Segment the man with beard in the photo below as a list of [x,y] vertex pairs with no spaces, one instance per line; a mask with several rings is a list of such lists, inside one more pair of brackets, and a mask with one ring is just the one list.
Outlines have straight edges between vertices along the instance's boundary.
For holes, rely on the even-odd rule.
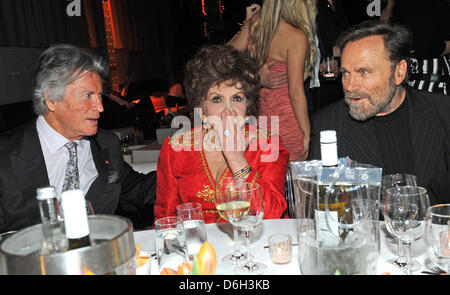
[[427,188],[431,204],[450,203],[450,100],[445,96],[417,91],[406,84],[407,79],[408,59],[411,43],[410,32],[402,26],[385,24],[377,21],[367,21],[349,29],[340,36],[338,43],[342,52],[341,61],[342,82],[345,98],[318,112],[312,119],[312,133],[309,159],[320,159],[320,131],[332,129],[337,131],[338,157],[348,157],[361,163],[370,164],[383,168],[383,174],[404,173],[417,175],[418,185]]

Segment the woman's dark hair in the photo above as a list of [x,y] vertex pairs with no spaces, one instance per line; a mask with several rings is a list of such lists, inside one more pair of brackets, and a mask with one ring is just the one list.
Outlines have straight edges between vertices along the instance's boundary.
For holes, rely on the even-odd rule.
[[236,86],[239,82],[247,100],[247,115],[256,115],[257,109],[256,101],[261,87],[259,73],[258,75],[259,68],[255,62],[247,52],[240,51],[230,46],[224,45],[211,45],[200,48],[192,58],[186,63],[184,84],[185,92],[191,108],[199,107],[206,98],[207,93],[212,86],[219,85],[225,82],[230,86]]
[[[404,26],[396,24],[387,24],[379,21],[369,20],[352,27],[340,35],[337,41],[337,45],[339,46],[342,53],[347,44],[351,42],[360,40],[367,37],[379,35],[383,38],[385,47],[389,55],[392,67],[393,69],[403,58],[408,64],[408,68],[411,54],[412,44],[412,35],[408,28]],[[408,77],[406,77],[402,83],[406,83]]]

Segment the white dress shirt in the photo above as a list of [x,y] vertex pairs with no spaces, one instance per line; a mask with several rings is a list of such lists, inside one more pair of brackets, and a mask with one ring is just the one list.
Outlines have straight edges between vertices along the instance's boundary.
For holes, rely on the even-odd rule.
[[[43,153],[50,185],[55,187],[59,197],[62,191],[67,163],[69,159],[69,151],[64,145],[70,141],[51,127],[46,121],[43,116],[39,116],[36,122],[37,130]],[[78,167],[80,183],[80,188],[83,192],[86,195],[91,185],[98,175],[98,173],[91,152],[90,141],[86,139],[83,139],[74,141],[77,143],[77,149]]]

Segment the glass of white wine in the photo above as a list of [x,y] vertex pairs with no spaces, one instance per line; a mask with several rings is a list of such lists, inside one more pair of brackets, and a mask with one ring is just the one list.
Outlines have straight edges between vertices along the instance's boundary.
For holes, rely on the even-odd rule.
[[250,254],[250,232],[259,225],[263,218],[264,214],[264,202],[262,192],[259,184],[244,182],[234,188],[225,190],[227,202],[226,203],[226,212],[229,222],[240,229],[245,233],[247,248],[247,261],[244,265],[237,266],[234,270],[235,273],[241,275],[254,275],[263,273],[268,267],[264,264],[259,262],[254,262]]
[[[215,197],[216,203],[216,208],[219,214],[224,220],[228,221],[228,217],[226,213],[227,200],[226,197],[226,190],[232,190],[236,188],[239,184],[244,182],[241,178],[227,177],[218,177],[216,184],[216,193]],[[242,252],[239,248],[239,233],[237,227],[233,225],[234,245],[234,252],[226,255],[222,258],[222,262],[226,264],[235,265],[240,264],[247,260],[247,254]]]

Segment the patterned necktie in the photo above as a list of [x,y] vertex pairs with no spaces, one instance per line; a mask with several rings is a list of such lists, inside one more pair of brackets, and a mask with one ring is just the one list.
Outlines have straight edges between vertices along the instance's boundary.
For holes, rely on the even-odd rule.
[[78,168],[77,157],[77,143],[73,142],[69,142],[65,144],[65,146],[69,152],[69,160],[68,160],[66,169],[65,174],[64,182],[62,191],[77,189],[80,189],[80,185]]

